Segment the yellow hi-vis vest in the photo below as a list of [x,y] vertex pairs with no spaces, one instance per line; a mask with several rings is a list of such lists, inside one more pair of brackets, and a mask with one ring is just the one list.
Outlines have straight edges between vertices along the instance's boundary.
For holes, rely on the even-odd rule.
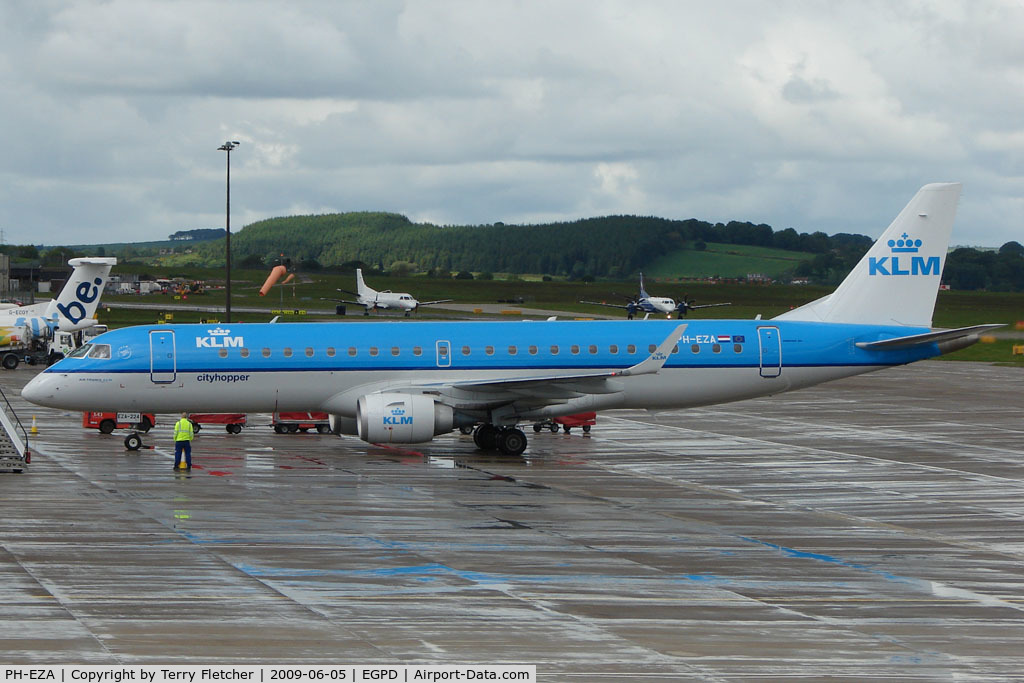
[[186,418],[182,418],[174,425],[174,441],[191,441],[194,436],[194,430],[191,421]]

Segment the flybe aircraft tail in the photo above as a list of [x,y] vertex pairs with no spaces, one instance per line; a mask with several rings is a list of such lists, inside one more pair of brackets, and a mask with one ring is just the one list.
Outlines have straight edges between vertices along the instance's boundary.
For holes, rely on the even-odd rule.
[[835,291],[829,295],[781,315],[777,319],[865,324],[881,324],[930,327],[961,188],[960,183],[937,183],[923,186]]
[[111,269],[116,263],[116,258],[97,258],[74,258],[68,262],[73,268],[73,272],[58,296],[49,303],[46,312],[46,317],[51,320],[55,319],[60,330],[71,331],[82,329],[95,324],[94,316]]

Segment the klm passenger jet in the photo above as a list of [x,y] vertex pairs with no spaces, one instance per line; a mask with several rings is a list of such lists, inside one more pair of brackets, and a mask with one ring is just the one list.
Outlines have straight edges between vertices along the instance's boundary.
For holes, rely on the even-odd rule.
[[82,411],[221,412],[323,411],[329,413],[335,433],[354,434],[371,443],[418,443],[458,428],[473,426],[476,446],[512,455],[524,452],[528,441],[517,425],[580,412],[628,408],[672,409],[729,402],[774,394],[936,356],[971,345],[991,324],[951,330],[932,330],[931,321],[961,185],[929,184],[919,191],[834,293],[770,320],[647,321],[397,322],[141,326],[109,331],[35,377],[21,392],[26,399],[41,405]]

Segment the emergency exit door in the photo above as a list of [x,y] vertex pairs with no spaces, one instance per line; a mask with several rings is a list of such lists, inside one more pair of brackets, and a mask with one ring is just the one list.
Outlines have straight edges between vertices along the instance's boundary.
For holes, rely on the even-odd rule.
[[768,378],[778,377],[781,373],[781,342],[778,327],[759,327],[758,336],[760,351],[760,376]]
[[151,381],[155,383],[169,383],[174,381],[176,377],[176,361],[174,332],[170,330],[156,330],[150,332]]
[[436,343],[436,363],[438,367],[451,367],[451,346],[449,341],[443,340],[438,340]]

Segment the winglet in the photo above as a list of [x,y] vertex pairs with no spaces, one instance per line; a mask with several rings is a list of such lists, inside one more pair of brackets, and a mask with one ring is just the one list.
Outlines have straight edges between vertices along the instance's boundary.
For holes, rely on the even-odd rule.
[[637,364],[613,374],[616,376],[628,376],[657,373],[665,364],[672,350],[684,333],[688,325],[683,324],[676,327],[648,358]]

